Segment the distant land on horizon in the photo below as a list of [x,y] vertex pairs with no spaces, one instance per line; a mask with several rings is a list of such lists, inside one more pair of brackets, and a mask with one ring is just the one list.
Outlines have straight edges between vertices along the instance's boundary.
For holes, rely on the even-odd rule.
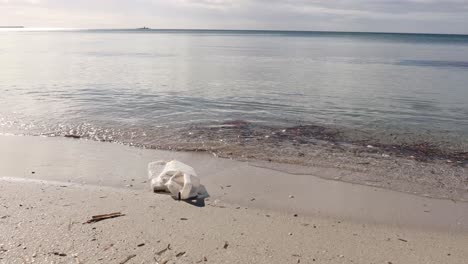
[[24,26],[0,26],[0,28],[24,28]]
[[464,36],[468,36],[468,34],[460,33],[440,33],[418,32],[398,32],[384,31],[380,32],[376,31],[351,31],[329,30],[297,30],[291,29],[287,30],[279,29],[235,29],[227,28],[229,29],[191,28],[156,28],[147,27],[143,28],[83,28],[80,30],[125,30],[137,30],[160,31],[195,31],[206,32],[215,31],[238,32],[269,32],[276,33],[274,32],[297,33],[321,33],[344,34],[383,34],[381,35],[390,34],[413,35],[441,35]]
[[[370,34],[391,35],[395,34],[402,35],[440,35],[461,36],[466,37],[468,34],[462,33],[418,32],[403,32],[381,31],[383,32],[375,31],[351,31],[329,30],[300,30],[290,29],[286,30],[282,29],[236,29],[228,28],[224,29],[208,28],[153,28],[144,26],[146,27],[130,28],[74,28],[68,27],[64,28],[54,27],[26,27],[31,30],[46,30],[44,31],[53,30],[67,30],[90,31],[128,31],[134,30],[157,31],[173,31],[177,32],[182,31],[187,31],[210,32],[216,31],[221,32],[241,32],[264,33],[314,33],[337,34]],[[25,26],[0,26],[0,29],[22,29],[26,28]]]

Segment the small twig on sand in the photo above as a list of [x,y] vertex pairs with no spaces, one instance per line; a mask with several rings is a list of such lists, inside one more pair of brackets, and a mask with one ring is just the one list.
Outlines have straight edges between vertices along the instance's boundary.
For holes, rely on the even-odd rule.
[[130,255],[125,259],[118,264],[125,264],[126,263],[133,258],[137,256],[135,254],[131,254],[133,255]]
[[112,213],[108,214],[98,215],[92,216],[92,218],[83,224],[88,224],[97,222],[108,219],[124,216],[124,215],[126,215],[119,212],[115,212],[117,213]]
[[180,252],[176,254],[176,257],[180,257],[184,255],[186,252],[184,251],[182,252]]
[[68,134],[67,134],[63,136],[66,138],[70,138],[79,139],[82,137],[78,135]]
[[168,246],[155,254],[159,256],[168,250],[172,249],[169,247],[172,245],[168,244]]

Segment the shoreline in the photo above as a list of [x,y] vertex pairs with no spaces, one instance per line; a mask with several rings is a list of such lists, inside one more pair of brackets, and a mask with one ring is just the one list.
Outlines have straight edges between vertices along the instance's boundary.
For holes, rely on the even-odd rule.
[[[143,149],[209,155],[219,158],[246,162],[292,174],[314,175],[320,178],[370,186],[434,198],[468,202],[468,152],[448,152],[421,140],[412,144],[392,142],[374,142],[357,140],[363,135],[345,141],[341,134],[334,129],[317,126],[301,126],[280,130],[258,131],[248,123],[234,121],[220,126],[182,130],[175,132],[168,142],[168,137],[156,145],[139,143],[139,141],[126,142],[116,137],[107,138],[103,135],[64,134],[60,132],[40,134],[24,134],[0,133],[0,136],[9,135],[31,137],[42,137],[92,141],[102,143],[111,143]],[[144,134],[144,138],[159,140],[157,136]]]
[[417,228],[468,231],[468,203],[459,201],[442,200],[363,185],[344,182],[338,179],[328,180],[338,177],[351,177],[357,172],[320,167],[306,168],[281,164],[246,162],[218,158],[206,153],[180,152],[143,149],[116,144],[59,138],[20,136],[0,136],[0,177],[11,177],[32,180],[57,181],[82,185],[107,186],[135,190],[146,190],[150,193],[146,170],[148,162],[163,159],[177,159],[194,167],[211,196],[208,200],[243,206],[309,216],[322,216],[358,222]]

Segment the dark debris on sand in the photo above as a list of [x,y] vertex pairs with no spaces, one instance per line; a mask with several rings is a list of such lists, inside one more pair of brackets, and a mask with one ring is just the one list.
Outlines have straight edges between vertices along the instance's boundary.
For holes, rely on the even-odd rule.
[[[464,165],[468,164],[468,152],[450,149],[427,141],[421,140],[410,143],[405,142],[391,141],[388,143],[382,143],[377,139],[371,137],[367,137],[365,132],[354,131],[359,136],[348,136],[348,132],[336,128],[317,125],[302,125],[285,128],[277,128],[257,125],[241,120],[235,120],[214,125],[204,126],[193,126],[189,128],[190,133],[188,137],[188,142],[205,141],[221,141],[227,144],[237,144],[241,146],[245,144],[252,144],[280,146],[282,144],[291,144],[296,146],[303,145],[308,145],[312,146],[317,145],[319,141],[327,142],[336,150],[346,150],[343,146],[350,145],[358,149],[354,152],[381,153],[384,155],[390,154],[395,156],[408,158],[423,162],[429,162],[435,160],[446,160],[454,163],[454,165]],[[210,151],[199,147],[193,151]],[[305,157],[304,153],[298,151],[298,157]]]
[[[54,135],[59,135],[70,138],[78,138],[93,139],[101,141],[114,141],[140,147],[180,151],[211,152],[217,157],[248,158],[258,158],[255,153],[240,157],[237,156],[249,151],[239,151],[240,148],[248,148],[254,146],[265,151],[280,152],[286,148],[292,149],[302,147],[302,151],[298,150],[296,156],[298,160],[307,158],[307,153],[303,150],[308,148],[313,149],[319,145],[326,148],[331,152],[349,152],[358,155],[362,153],[389,155],[411,159],[422,162],[428,162],[436,160],[445,160],[455,166],[468,166],[468,151],[462,147],[454,147],[448,142],[435,142],[428,138],[421,138],[411,139],[405,136],[385,133],[372,134],[368,131],[361,131],[357,129],[347,129],[342,127],[313,124],[284,127],[277,127],[254,123],[243,120],[232,120],[232,121],[204,124],[198,124],[181,128],[167,128],[171,131],[167,141],[158,139],[154,145],[145,141],[140,142],[132,137],[132,142],[127,142],[128,135],[122,134],[120,139],[118,135],[107,136],[103,131],[87,135],[84,131],[64,132],[54,132]],[[158,131],[158,135],[165,135],[164,131]],[[238,149],[234,151],[229,150],[233,146]],[[147,135],[144,140],[148,139]]]

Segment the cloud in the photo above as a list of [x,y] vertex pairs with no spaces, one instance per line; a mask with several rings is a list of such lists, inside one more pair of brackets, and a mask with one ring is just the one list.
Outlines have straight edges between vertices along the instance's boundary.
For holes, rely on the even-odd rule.
[[0,4],[31,4],[36,4],[40,3],[40,0],[0,0]]
[[[41,2],[41,0],[0,0],[0,8],[4,7],[10,7],[15,6],[17,7],[27,5],[33,5],[40,4]],[[2,12],[1,8],[0,11],[1,12]]]
[[299,8],[303,7],[308,8],[312,7],[321,8],[325,8],[329,10],[350,10],[368,12],[390,13],[427,12],[460,12],[468,10],[468,1],[464,0],[337,0],[333,1],[313,0],[253,0],[253,2],[260,2],[264,4],[274,4],[282,6],[294,6]]
[[234,0],[185,0],[184,2],[188,4],[199,5],[205,7],[211,8],[216,7],[222,7],[224,8],[232,6],[235,2]]

